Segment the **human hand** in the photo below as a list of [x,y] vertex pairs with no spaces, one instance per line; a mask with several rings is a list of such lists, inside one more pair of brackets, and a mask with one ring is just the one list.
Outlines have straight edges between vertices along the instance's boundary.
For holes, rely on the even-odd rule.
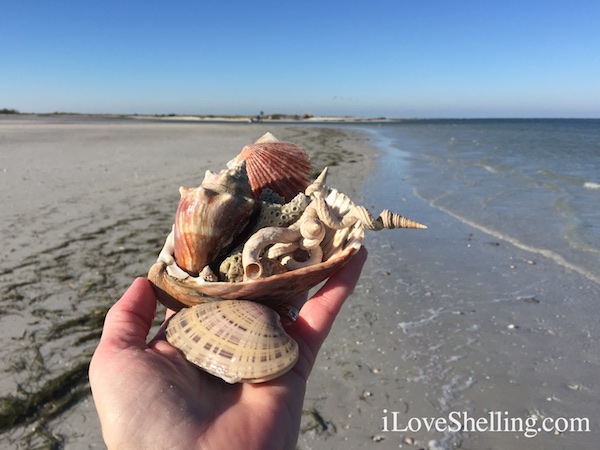
[[204,372],[187,362],[180,352],[164,340],[164,326],[150,342],[145,343],[156,312],[156,298],[150,283],[145,279],[137,279],[107,314],[101,339],[90,364],[89,376],[94,400],[101,422],[104,440],[109,449],[157,448],[182,449],[202,448],[219,449],[294,449],[297,442],[306,384],[319,350],[344,302],[353,291],[368,254],[363,247],[345,266],[331,277],[326,283],[302,308],[296,322],[286,326],[286,331],[299,345],[300,357],[293,369],[280,377],[265,383],[253,384],[229,384]]

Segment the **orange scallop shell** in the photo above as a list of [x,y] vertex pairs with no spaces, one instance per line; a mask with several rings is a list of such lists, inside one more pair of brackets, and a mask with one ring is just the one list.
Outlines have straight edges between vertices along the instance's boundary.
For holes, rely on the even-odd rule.
[[261,138],[256,143],[245,146],[234,161],[246,160],[246,166],[249,182],[255,197],[258,198],[263,189],[269,188],[285,198],[286,202],[295,197],[299,192],[303,192],[311,182],[312,166],[306,151],[298,145],[292,143],[266,139]]

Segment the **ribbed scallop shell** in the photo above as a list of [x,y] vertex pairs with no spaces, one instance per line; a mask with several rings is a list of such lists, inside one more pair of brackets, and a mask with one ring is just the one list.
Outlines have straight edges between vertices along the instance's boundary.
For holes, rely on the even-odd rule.
[[312,166],[306,151],[298,145],[292,143],[279,141],[272,134],[268,133],[252,144],[245,146],[240,154],[231,162],[245,160],[248,177],[254,195],[257,199],[264,188],[269,188],[284,197],[287,203],[300,192],[304,191],[309,184],[312,171]]
[[170,321],[166,329],[166,336],[169,343],[183,352],[187,359],[204,370],[230,383],[245,382],[263,382],[276,378],[289,370],[297,361],[299,352],[297,343],[285,333],[277,313],[270,308],[254,302],[241,300],[233,300],[201,304],[181,310]]

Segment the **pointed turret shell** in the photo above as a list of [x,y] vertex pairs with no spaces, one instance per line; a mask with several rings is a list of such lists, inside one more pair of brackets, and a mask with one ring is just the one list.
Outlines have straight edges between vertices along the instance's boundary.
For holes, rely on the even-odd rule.
[[254,302],[241,300],[206,303],[182,310],[171,319],[166,329],[166,336],[169,343],[180,350],[189,361],[206,371],[225,380],[229,383],[246,382],[264,382],[280,376],[292,368],[299,356],[298,344],[284,331],[278,314],[270,308]]

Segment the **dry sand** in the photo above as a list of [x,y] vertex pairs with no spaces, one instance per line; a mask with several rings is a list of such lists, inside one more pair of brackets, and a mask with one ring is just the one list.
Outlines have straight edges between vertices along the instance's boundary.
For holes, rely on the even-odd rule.
[[[86,367],[98,339],[103,315],[136,276],[144,275],[156,257],[172,221],[180,185],[196,185],[206,169],[220,169],[242,146],[268,131],[306,146],[318,168],[331,165],[330,183],[377,213],[386,207],[429,225],[429,230],[389,230],[366,235],[369,258],[356,291],[344,307],[320,355],[308,385],[299,449],[447,449],[594,448],[598,440],[598,389],[597,314],[590,299],[600,296],[599,287],[544,260],[531,261],[531,254],[496,241],[419,200],[403,181],[403,162],[373,148],[377,136],[353,127],[191,123],[148,121],[18,117],[0,119],[0,203],[2,246],[0,284],[2,291],[1,424],[15,417],[28,418],[4,432],[0,438],[17,448],[52,448],[57,443],[68,449],[104,448],[86,377]],[[410,417],[446,417],[452,410],[483,418],[491,411],[510,411],[510,417],[590,417],[593,429],[588,433],[542,433],[528,440],[521,432],[384,432],[384,416],[390,429],[394,411],[402,428]],[[563,299],[566,305],[552,303],[554,298]]]

